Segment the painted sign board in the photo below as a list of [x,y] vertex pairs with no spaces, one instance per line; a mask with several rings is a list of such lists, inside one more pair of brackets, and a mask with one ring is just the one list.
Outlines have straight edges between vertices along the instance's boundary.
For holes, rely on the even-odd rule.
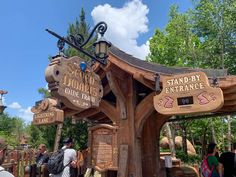
[[57,101],[57,100],[49,98],[47,98],[37,103],[36,104],[31,110],[34,113],[33,118],[33,124],[36,125],[42,125],[55,124],[62,123],[64,120],[64,111],[57,108],[56,109]]
[[182,74],[171,76],[162,76],[161,80],[162,80],[163,89],[159,95],[154,96],[153,101],[154,99],[154,106],[157,111],[162,114],[167,115],[174,115],[189,114],[209,112],[213,112],[219,109],[223,106],[224,101],[223,94],[222,90],[220,88],[212,87],[209,84],[208,79],[204,72],[194,72],[192,73]]
[[59,57],[52,60],[50,65],[47,67],[45,72],[46,80],[48,83],[49,90],[51,90],[51,95],[59,99],[68,107],[72,109],[78,110],[83,109],[87,109],[91,107],[98,107],[100,101],[103,94],[103,89],[100,78],[88,65],[83,72],[80,65],[83,61],[78,56],[67,59],[68,58]]
[[117,163],[118,165],[118,158],[117,137],[117,127],[116,127],[109,125],[102,124],[97,126],[96,126],[89,129],[89,140],[90,148],[89,152],[90,156],[89,160],[90,162],[90,166],[101,172],[103,171],[110,170],[117,170],[118,168]]

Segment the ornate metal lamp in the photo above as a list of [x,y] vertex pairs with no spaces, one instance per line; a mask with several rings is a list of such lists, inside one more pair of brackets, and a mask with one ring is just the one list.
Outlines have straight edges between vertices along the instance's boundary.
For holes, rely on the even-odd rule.
[[[71,35],[68,37],[63,37],[48,29],[45,30],[48,32],[59,39],[57,44],[60,51],[62,51],[64,47],[65,43],[76,49],[89,57],[94,61],[96,61],[104,65],[106,65],[107,61],[108,60],[106,60],[108,56],[109,48],[111,45],[111,43],[107,41],[104,37],[104,33],[106,32],[107,28],[107,24],[104,22],[99,22],[93,29],[89,36],[85,41],[84,38],[81,34],[80,34],[75,35],[77,36]],[[99,34],[99,37],[97,41],[93,44],[95,47],[95,51],[94,55],[89,54],[88,52],[83,49],[83,45],[84,46],[89,42],[93,35],[94,35],[95,31]]]
[[4,111],[6,107],[6,106],[3,105],[2,99],[3,95],[9,93],[7,91],[1,90],[0,91],[0,113],[1,115]]

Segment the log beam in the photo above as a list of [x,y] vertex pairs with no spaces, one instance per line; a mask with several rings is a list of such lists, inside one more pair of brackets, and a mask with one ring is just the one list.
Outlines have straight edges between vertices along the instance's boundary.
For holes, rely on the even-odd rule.
[[106,76],[110,87],[113,93],[114,93],[119,104],[119,108],[120,116],[122,119],[126,119],[127,116],[126,112],[127,113],[125,104],[126,100],[126,99],[118,83],[118,81],[113,75],[111,71],[107,71]]
[[153,92],[151,93],[142,100],[136,108],[135,111],[135,125],[138,136],[139,137],[141,136],[141,132],[143,128],[143,125],[145,121],[155,110],[154,106],[153,105],[153,98],[155,94],[155,92]]
[[117,118],[119,117],[118,114],[116,107],[115,107],[108,102],[102,99],[100,103],[100,105],[98,109],[102,112],[109,118],[110,118],[114,125],[115,124],[117,123]]

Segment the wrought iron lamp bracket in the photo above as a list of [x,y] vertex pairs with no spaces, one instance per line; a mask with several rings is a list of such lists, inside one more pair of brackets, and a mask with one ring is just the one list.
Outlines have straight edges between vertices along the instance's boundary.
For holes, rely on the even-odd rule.
[[100,58],[98,59],[97,57],[90,54],[82,48],[90,41],[90,40],[94,34],[96,32],[101,35],[102,38],[107,29],[107,24],[104,22],[99,22],[93,29],[90,34],[88,38],[85,41],[84,38],[81,34],[71,35],[67,36],[69,37],[63,37],[48,29],[45,30],[50,33],[52,35],[58,38],[57,46],[59,50],[60,53],[63,53],[65,43],[79,51],[91,58],[91,59],[96,61],[104,65],[106,64],[106,59]]

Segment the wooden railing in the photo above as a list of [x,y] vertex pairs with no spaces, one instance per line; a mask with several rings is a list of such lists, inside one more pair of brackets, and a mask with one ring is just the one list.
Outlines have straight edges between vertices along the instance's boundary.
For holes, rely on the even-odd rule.
[[5,169],[6,170],[10,172],[16,177],[47,177],[49,176],[46,168],[44,167],[46,166],[37,167],[35,163],[36,153],[37,152],[33,149],[28,149],[26,150],[18,150],[8,151],[5,157],[5,160],[3,164],[2,165]]

